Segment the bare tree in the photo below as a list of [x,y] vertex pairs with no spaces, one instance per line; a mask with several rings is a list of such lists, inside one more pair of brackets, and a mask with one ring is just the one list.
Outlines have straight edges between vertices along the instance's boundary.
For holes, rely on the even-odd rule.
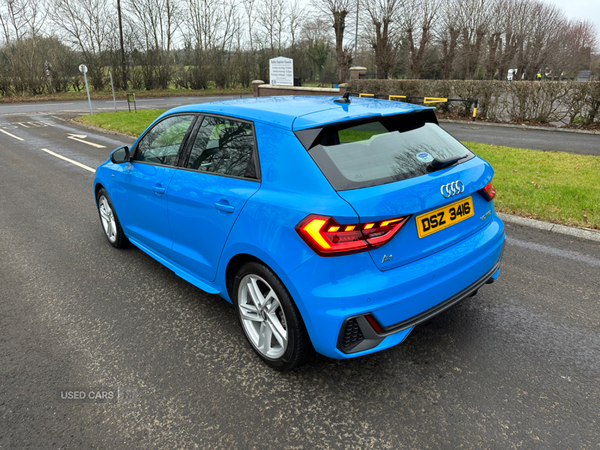
[[459,5],[462,50],[461,54],[462,64],[462,73],[464,78],[469,79],[473,79],[477,73],[481,52],[488,29],[490,0],[463,0]]
[[538,2],[534,2],[532,9],[533,14],[530,17],[529,32],[527,35],[526,45],[522,52],[520,52],[518,57],[519,67],[525,75],[527,79],[534,80],[538,71],[543,70],[548,63],[553,53],[557,51],[562,28],[564,28],[566,21],[561,10],[556,6]]
[[440,4],[438,0],[406,0],[404,12],[404,31],[407,37],[411,60],[411,71],[412,77],[416,79],[421,77],[422,66],[424,55],[432,40],[433,34],[433,26],[438,14]]
[[262,13],[258,17],[257,21],[260,27],[262,41],[270,48],[271,56],[280,55],[284,44],[284,35],[287,24],[287,9],[286,0],[261,0],[261,9]]
[[102,68],[104,63],[104,52],[107,48],[109,36],[115,31],[116,27],[111,1],[107,0],[74,1],[66,0],[50,0],[49,15],[53,23],[67,41],[71,43],[81,51],[85,63],[88,67],[90,81],[95,89],[102,89],[104,85],[104,76]]
[[348,46],[344,46],[344,33],[347,23],[347,18],[349,13],[354,10],[356,5],[355,0],[312,0],[314,7],[319,11],[329,17],[330,23],[334,30],[336,58],[338,70],[338,81],[342,82],[346,80],[348,75],[348,71],[352,62],[352,54],[351,50]]
[[445,3],[441,12],[440,23],[441,25],[438,30],[438,40],[441,45],[442,61],[442,73],[443,79],[449,79],[452,77],[454,64],[460,32],[459,17],[459,0],[450,0]]
[[365,26],[371,47],[374,49],[377,68],[377,72],[386,74],[388,78],[391,74],[392,70],[397,63],[401,41],[401,29],[400,16],[402,12],[401,6],[402,6],[401,0],[373,0],[365,4],[365,8],[367,13],[367,22]]
[[502,11],[499,19],[503,31],[502,42],[499,43],[496,58],[496,62],[498,66],[498,75],[500,80],[506,80],[508,70],[517,68],[517,55],[524,45],[527,36],[529,25],[529,17],[531,13],[532,3],[530,0],[502,0],[501,5]]
[[[126,7],[135,19],[135,23],[142,37],[146,49],[148,62],[156,68],[156,73],[150,74],[157,79],[159,88],[167,89],[172,75],[171,51],[174,44],[175,35],[183,16],[180,3],[175,0],[129,0]],[[146,83],[147,89],[152,87]]]

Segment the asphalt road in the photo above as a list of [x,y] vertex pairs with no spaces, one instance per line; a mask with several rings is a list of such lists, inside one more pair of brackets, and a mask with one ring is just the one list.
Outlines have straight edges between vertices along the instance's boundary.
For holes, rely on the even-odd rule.
[[[132,141],[79,129],[55,114],[4,117],[0,145],[0,448],[296,448],[453,449],[458,448],[597,449],[600,441],[600,244],[529,228],[507,226],[508,242],[499,280],[427,324],[416,329],[401,346],[347,362],[318,357],[293,373],[274,373],[257,359],[244,339],[232,307],[218,297],[201,292],[135,248],[116,250],[104,240],[92,194],[93,168],[105,159],[112,148]],[[113,399],[86,401],[60,398],[65,392],[113,392]],[[87,136],[76,141],[71,135]]]
[[462,141],[471,141],[495,145],[549,151],[557,151],[600,156],[600,134],[591,134],[551,131],[513,127],[501,127],[479,123],[471,123],[465,122],[464,124],[450,123],[439,123],[442,127],[456,138]]

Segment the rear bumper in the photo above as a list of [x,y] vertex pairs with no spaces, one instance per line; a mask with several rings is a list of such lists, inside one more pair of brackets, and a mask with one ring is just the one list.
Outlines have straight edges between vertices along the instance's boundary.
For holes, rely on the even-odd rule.
[[[395,324],[385,327],[380,327],[381,331],[375,331],[364,315],[355,316],[345,319],[339,334],[337,345],[337,349],[346,354],[351,354],[376,347],[380,343],[387,337],[392,335],[412,328],[429,320],[453,306],[459,302],[467,298],[475,295],[480,287],[493,281],[495,276],[499,274],[501,264],[500,261],[486,274],[474,283],[448,299],[425,311],[415,316]],[[356,334],[363,339],[357,339]],[[354,331],[358,326],[359,332]]]
[[[397,345],[408,336],[413,327],[431,318],[471,295],[491,278],[497,278],[505,237],[503,224],[495,215],[489,223],[475,234],[452,246],[430,256],[398,268],[383,272],[376,267],[368,254],[362,253],[336,258],[326,258],[314,257],[289,275],[296,300],[316,350],[326,356],[343,359],[367,354]],[[365,319],[367,313],[382,329],[376,333]],[[352,346],[343,346],[344,336],[348,333],[354,336]],[[353,328],[346,327],[350,322]]]

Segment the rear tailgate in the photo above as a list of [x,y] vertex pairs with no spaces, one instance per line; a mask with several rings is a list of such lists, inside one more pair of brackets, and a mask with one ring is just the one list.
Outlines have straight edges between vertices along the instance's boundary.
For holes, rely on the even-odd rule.
[[[450,246],[474,233],[490,220],[493,206],[478,192],[492,180],[493,172],[489,164],[475,156],[464,163],[436,172],[392,183],[352,190],[338,191],[339,195],[353,207],[359,216],[361,224],[410,215],[410,219],[391,241],[369,252],[380,271],[389,270],[425,257]],[[448,185],[448,190],[444,189],[445,199],[441,188]],[[454,195],[451,183],[456,183]]]

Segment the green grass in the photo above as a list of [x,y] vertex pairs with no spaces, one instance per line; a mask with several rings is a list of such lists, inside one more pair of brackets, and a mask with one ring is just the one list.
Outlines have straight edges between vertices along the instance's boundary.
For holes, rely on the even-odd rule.
[[600,229],[600,157],[559,152],[548,152],[482,144],[471,142],[464,143],[477,154],[491,163],[495,171],[493,183],[497,191],[495,205],[498,211],[541,220],[574,226]]
[[[559,152],[548,152],[465,142],[476,154],[490,162],[495,169],[494,184],[497,191],[495,206],[498,211],[551,222],[600,230],[600,157]],[[136,113],[121,112],[115,113],[100,113],[93,116],[85,116],[75,119],[83,123],[137,136],[165,110],[143,110]]]
[[151,109],[147,110],[140,110],[136,113],[132,112],[124,111],[113,113],[110,112],[98,113],[93,116],[82,116],[75,119],[77,121],[85,124],[102,128],[127,134],[137,137],[145,130],[150,123],[166,110],[158,109]]

